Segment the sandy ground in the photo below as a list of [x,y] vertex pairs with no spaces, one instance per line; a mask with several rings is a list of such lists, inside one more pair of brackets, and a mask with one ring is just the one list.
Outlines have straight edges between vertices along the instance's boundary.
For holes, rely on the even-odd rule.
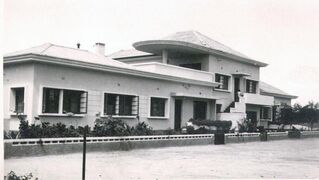
[[[96,152],[87,154],[87,173],[86,178],[91,180],[100,179],[201,179],[226,178],[319,178],[319,138],[314,139],[290,140],[283,140],[267,142],[255,142],[239,144],[215,145],[161,148],[157,149],[144,149],[128,151],[106,152]],[[19,174],[25,174],[32,172],[35,176],[45,180],[54,179],[81,179],[81,168],[82,156],[79,152],[75,154],[20,158],[14,158],[5,160],[5,172],[7,173],[13,170]]]

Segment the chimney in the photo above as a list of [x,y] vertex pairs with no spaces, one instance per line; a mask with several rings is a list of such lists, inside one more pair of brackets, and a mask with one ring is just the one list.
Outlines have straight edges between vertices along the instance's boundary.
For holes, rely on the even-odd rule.
[[95,52],[98,54],[105,56],[105,44],[103,43],[95,43],[94,48],[95,46]]

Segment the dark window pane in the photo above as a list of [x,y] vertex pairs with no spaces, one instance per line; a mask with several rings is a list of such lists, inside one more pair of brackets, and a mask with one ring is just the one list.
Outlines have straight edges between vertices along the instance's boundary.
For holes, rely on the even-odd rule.
[[103,101],[107,104],[104,104],[104,113],[106,113],[108,115],[115,115],[116,113],[116,99],[117,95],[115,94],[105,94],[105,101]]
[[221,113],[221,110],[222,104],[216,104],[216,113]]
[[207,106],[207,102],[201,101],[194,101],[194,109],[193,118],[196,120],[205,120],[206,118]]
[[180,64],[181,68],[182,67],[198,70],[201,70],[201,63],[192,63],[190,64]]
[[63,113],[72,113],[79,114],[80,112],[80,108],[81,94],[84,92],[80,91],[68,90],[64,90],[63,93]]
[[42,112],[45,113],[58,113],[59,109],[59,100],[60,90],[58,89],[47,88],[43,88],[43,108]]
[[251,93],[256,93],[257,88],[256,85],[257,87],[257,82],[255,81],[250,80],[246,80],[246,92]]
[[151,98],[151,116],[154,116],[165,117],[165,103],[166,99],[162,98]]
[[121,95],[119,97],[119,115],[132,115],[132,104],[133,96]]
[[229,76],[219,74],[215,74],[215,82],[223,83],[216,88],[221,89],[228,90]]
[[24,111],[24,88],[16,88],[14,89],[15,93],[15,112],[18,113],[23,113]]

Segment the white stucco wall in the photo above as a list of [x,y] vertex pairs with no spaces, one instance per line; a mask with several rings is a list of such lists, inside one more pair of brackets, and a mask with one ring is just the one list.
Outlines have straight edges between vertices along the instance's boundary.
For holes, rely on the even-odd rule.
[[19,88],[24,87],[24,114],[28,114],[27,119],[33,119],[32,114],[33,97],[34,77],[34,64],[29,63],[27,64],[17,64],[13,66],[11,65],[4,65],[3,90],[4,122],[4,129],[18,130],[19,126],[19,121],[17,117],[14,113],[14,99],[11,88]]
[[[13,82],[22,82],[27,84],[32,87],[32,91],[30,90],[29,97],[32,101],[28,99],[26,104],[28,119],[32,119],[36,116],[40,116],[41,121],[46,121],[52,123],[62,122],[68,125],[82,126],[87,124],[92,127],[96,118],[96,114],[103,112],[103,97],[105,92],[122,94],[130,94],[139,96],[139,109],[140,121],[145,121],[151,125],[155,130],[162,129],[174,128],[174,98],[170,96],[172,92],[177,92],[181,93],[198,95],[200,94],[210,96],[212,95],[212,87],[191,85],[189,88],[185,88],[182,83],[132,76],[121,74],[98,71],[47,64],[34,64],[32,65],[24,65],[20,67],[28,73],[21,73],[17,71],[16,65],[11,68],[5,68],[7,73],[5,77],[11,83],[5,83],[6,88],[5,92],[9,92],[8,89]],[[43,87],[49,87],[65,89],[73,89],[84,90],[88,92],[88,109],[87,114],[83,117],[59,117],[41,116],[42,108],[42,91]],[[150,96],[167,97],[169,100],[169,119],[149,119],[150,101]],[[193,115],[193,100],[185,100],[183,103],[183,110],[182,123],[188,121]],[[208,105],[207,117],[212,118],[215,114],[215,105],[213,102]],[[124,119],[129,125],[133,125],[137,123],[137,119]],[[5,118],[14,118],[6,114]]]

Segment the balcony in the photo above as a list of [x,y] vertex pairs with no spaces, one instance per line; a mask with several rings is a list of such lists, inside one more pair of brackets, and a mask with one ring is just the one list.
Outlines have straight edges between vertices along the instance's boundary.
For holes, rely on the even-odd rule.
[[157,73],[162,74],[173,76],[190,79],[201,81],[213,82],[213,73],[185,68],[177,66],[165,64],[154,62],[148,62],[150,63],[146,63],[134,64],[135,67],[141,70]]
[[244,93],[243,94],[243,98],[245,103],[248,104],[261,105],[268,106],[272,106],[274,103],[274,97],[261,95],[260,94]]

